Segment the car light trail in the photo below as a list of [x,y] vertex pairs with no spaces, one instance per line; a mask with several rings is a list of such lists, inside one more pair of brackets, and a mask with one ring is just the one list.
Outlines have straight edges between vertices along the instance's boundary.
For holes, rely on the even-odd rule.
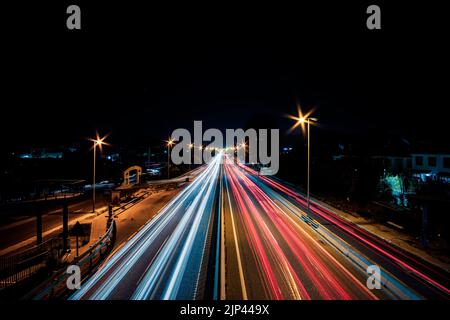
[[[307,216],[304,211],[306,203],[302,195],[274,180],[257,174],[254,170],[234,162],[222,153],[218,154],[197,178],[174,198],[130,240],[107,260],[99,270],[86,281],[70,299],[90,299],[95,300],[118,299],[197,299],[205,286],[205,265],[209,265],[209,277],[213,273],[212,297],[217,297],[221,289],[220,297],[230,299],[318,299],[339,300],[362,299],[419,299],[423,298],[404,280],[411,280],[412,276],[419,278],[444,294],[448,294],[446,287],[430,276],[435,272],[415,259],[395,248],[382,243],[378,238],[344,220],[315,201],[311,201],[311,216]],[[368,289],[365,283],[367,276],[363,268],[373,262],[378,264],[378,259],[386,259],[379,264],[383,269],[384,288],[375,292]],[[210,243],[217,244],[210,250]]]
[[[293,215],[285,215],[290,221],[295,221],[293,225],[297,226],[297,230],[307,237],[312,238],[306,231],[296,223],[300,220],[310,225],[314,231],[321,235],[323,239],[334,247],[357,266],[365,277],[367,274],[367,267],[375,264],[364,256],[351,248],[351,246],[342,239],[333,234],[327,229],[316,221],[307,216],[301,209],[280,194],[263,183],[255,176],[249,175],[248,177],[253,181],[264,191],[264,195],[274,200],[272,201],[280,204],[276,207],[284,207],[286,212],[291,212]],[[393,299],[403,299],[414,300],[421,299],[421,297],[401,283],[387,272],[383,269],[381,277],[381,282],[383,286],[383,290],[386,289],[386,294]],[[340,265],[340,263],[326,250],[322,246],[318,246],[329,259],[336,264]],[[340,266],[342,271],[346,272],[348,276],[354,279],[354,283],[361,284],[352,273],[342,266]]]
[[[449,281],[444,275],[440,274],[414,257],[400,250],[393,246],[384,243],[370,233],[339,217],[336,214],[314,201],[311,201],[311,212],[335,226],[346,233],[370,250],[390,261],[394,262],[404,270],[431,285],[448,297],[450,294],[450,289],[433,278],[434,277],[442,279],[447,285]],[[306,206],[305,198],[297,192],[289,188],[274,180],[264,176],[259,176],[259,179],[263,181],[272,188],[291,197],[303,206]],[[252,175],[258,175],[257,171],[242,165],[238,165],[245,171]]]
[[91,299],[95,300],[114,299],[194,299],[197,289],[203,255],[205,248],[205,242],[221,164],[221,156],[217,155],[196,180],[166,205],[154,219],[149,222],[128,242],[111,257],[96,274],[91,277],[70,299]]
[[[240,213],[239,217],[246,231],[246,236],[256,259],[260,262],[262,267],[260,272],[261,280],[267,282],[270,298],[277,299],[309,299],[313,298],[332,299],[350,299],[358,298],[352,293],[347,292],[342,283],[353,283],[365,299],[372,299],[377,298],[371,292],[354,277],[340,264],[329,256],[324,262],[316,256],[317,252],[310,249],[310,245],[318,247],[318,243],[312,242],[304,243],[299,234],[298,223],[289,218],[288,214],[274,203],[270,198],[235,165],[227,161],[225,172],[230,185],[231,193],[237,204]],[[333,265],[333,272],[327,268],[329,264]],[[287,288],[284,292],[280,287]],[[340,280],[336,279],[339,274]]]

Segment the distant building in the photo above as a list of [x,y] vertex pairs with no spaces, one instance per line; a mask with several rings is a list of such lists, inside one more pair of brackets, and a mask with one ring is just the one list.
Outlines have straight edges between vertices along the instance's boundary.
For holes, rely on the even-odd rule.
[[415,153],[411,155],[412,157],[412,167],[414,176],[421,179],[422,181],[426,181],[428,179],[434,179],[432,180],[440,179],[446,182],[450,182],[450,154],[437,154],[419,153]]
[[394,174],[410,172],[412,168],[412,160],[411,156],[373,156],[372,159],[378,166],[386,170],[390,173]]
[[407,156],[373,156],[372,160],[390,173],[396,174],[401,173],[411,172],[416,175],[419,174],[423,174],[429,177],[439,178],[442,177],[450,177],[450,154],[440,154],[418,153],[414,153]]
[[49,150],[45,148],[36,148],[29,152],[19,153],[19,158],[24,159],[62,159],[63,157],[63,152],[61,151],[53,150]]

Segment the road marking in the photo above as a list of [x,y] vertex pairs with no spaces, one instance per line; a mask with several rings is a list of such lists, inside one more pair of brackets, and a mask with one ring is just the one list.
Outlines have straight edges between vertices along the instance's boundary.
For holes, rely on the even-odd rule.
[[31,222],[36,220],[35,216],[30,218],[25,218],[19,221],[5,225],[5,226],[0,227],[0,231],[3,231],[17,226]]
[[232,223],[233,232],[237,258],[238,262],[238,266],[240,279],[242,292],[243,296],[243,300],[248,300],[247,293],[245,285],[245,280],[244,280],[242,264],[240,254],[237,238],[237,234],[234,220],[233,213],[230,196],[228,191],[227,189],[227,193],[229,204]]
[[[317,244],[316,248],[323,252],[339,269],[352,279],[354,283],[365,291],[374,300],[380,299],[374,294],[365,286],[341,263],[329,252],[310,234],[304,229],[304,225],[300,224],[298,219],[294,219],[291,215],[284,211],[282,208],[275,203],[273,204],[278,207],[280,211],[284,213],[287,218],[292,222],[293,226],[313,242],[313,243]],[[293,207],[285,206],[293,212],[295,217],[299,216],[294,212],[299,211],[302,213],[304,211],[297,207],[289,201],[286,203]],[[338,237],[335,233],[334,235],[348,246],[348,244],[342,239]],[[329,230],[323,226],[317,222],[318,225],[325,230]],[[323,236],[320,237],[323,238]]]
[[225,281],[225,235],[224,230],[225,226],[224,219],[224,205],[223,196],[224,198],[223,189],[223,172],[224,168],[222,168],[222,174],[220,182],[220,190],[222,199],[221,208],[220,207],[221,213],[220,211],[221,219],[221,238],[220,259],[220,281],[221,285],[220,292],[220,297],[221,301],[226,299]]

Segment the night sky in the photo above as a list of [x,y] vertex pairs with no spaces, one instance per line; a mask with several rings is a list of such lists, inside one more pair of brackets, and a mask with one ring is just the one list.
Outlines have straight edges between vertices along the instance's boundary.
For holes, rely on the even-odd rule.
[[332,5],[324,3],[316,6],[290,7],[253,5],[248,7],[203,6],[189,7],[172,4],[165,7],[143,7],[117,4],[95,6],[81,1],[82,19],[82,32],[65,30],[65,4],[11,8],[7,22],[14,32],[5,35],[2,73],[2,116],[1,139],[7,146],[52,144],[74,142],[99,130],[112,133],[111,138],[118,143],[141,143],[165,137],[176,127],[191,128],[194,120],[204,120],[204,127],[231,128],[243,127],[254,115],[263,114],[272,118],[283,131],[293,123],[283,115],[296,113],[295,105],[297,98],[305,109],[314,106],[324,130],[359,133],[369,129],[402,135],[440,140],[448,121],[445,116],[446,102],[442,98],[447,88],[448,63],[442,63],[448,55],[439,19],[422,7],[382,5],[382,31],[368,31],[365,26],[367,4]]

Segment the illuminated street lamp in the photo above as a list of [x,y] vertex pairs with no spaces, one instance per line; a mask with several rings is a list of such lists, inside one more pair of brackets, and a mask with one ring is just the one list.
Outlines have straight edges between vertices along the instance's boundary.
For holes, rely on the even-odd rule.
[[169,140],[167,142],[167,146],[168,150],[167,152],[168,154],[167,161],[168,179],[170,178],[170,148],[174,143],[174,142],[170,137]]
[[317,123],[318,119],[310,117],[313,111],[313,110],[304,115],[303,115],[299,106],[298,107],[299,117],[290,116],[288,117],[297,121],[291,129],[291,131],[297,127],[301,125],[303,133],[305,130],[304,125],[307,124],[307,158],[307,214],[309,217],[310,211],[310,127],[311,123]]
[[202,144],[198,146],[198,150],[200,151],[200,159],[197,158],[195,154],[194,152],[194,159],[198,159],[200,164],[201,162],[202,164],[203,154],[204,147]]
[[244,156],[244,163],[246,160],[246,144],[244,140],[242,143],[237,146],[237,150],[238,149],[242,148],[244,153],[243,158]]
[[107,135],[102,138],[100,138],[98,132],[96,135],[96,139],[88,139],[93,142],[93,170],[93,184],[92,188],[93,192],[92,194],[93,204],[92,203],[93,208],[93,212],[95,212],[96,200],[96,153],[97,145],[99,148],[101,152],[102,148],[102,145],[109,145],[108,143],[104,142],[108,135]]

